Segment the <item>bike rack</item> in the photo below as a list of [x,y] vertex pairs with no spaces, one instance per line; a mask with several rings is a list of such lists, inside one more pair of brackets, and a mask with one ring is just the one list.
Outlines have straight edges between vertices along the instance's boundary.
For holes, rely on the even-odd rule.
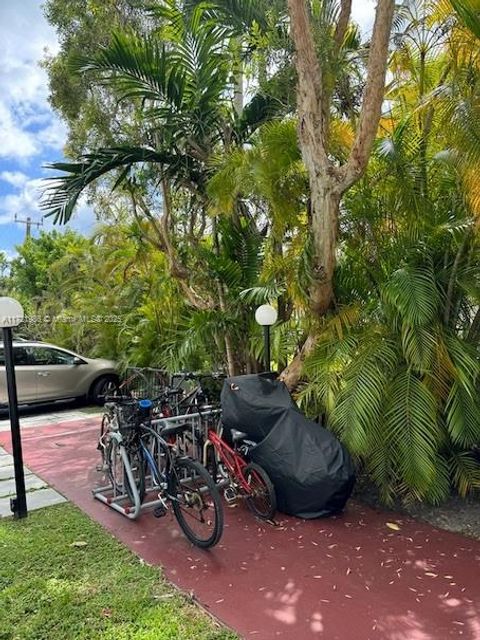
[[[152,421],[152,426],[157,428],[160,435],[163,429],[176,426],[187,423],[191,425],[191,444],[194,454],[190,456],[195,460],[199,460],[196,454],[197,448],[197,441],[196,432],[198,427],[201,427],[204,420],[209,417],[219,417],[222,413],[221,409],[206,409],[196,413],[186,414],[179,416],[175,416],[168,418],[163,418]],[[216,482],[217,489],[222,489],[229,485],[228,479],[223,479]],[[177,446],[181,446],[184,434],[176,436],[177,442]],[[190,455],[187,450],[186,455]]]
[[[153,486],[147,487],[147,481],[152,480],[150,476],[146,476],[145,496],[143,502],[141,502],[130,463],[122,444],[122,434],[118,431],[112,431],[111,436],[118,442],[123,468],[128,478],[134,501],[133,505],[128,495],[124,493],[117,493],[116,488],[112,483],[92,490],[93,497],[116,511],[130,520],[136,520],[144,511],[153,509],[157,507],[165,507],[164,499],[158,498],[149,500],[149,496],[158,494],[158,487]],[[222,410],[209,410],[203,412],[156,419],[151,422],[151,426],[161,435],[163,429],[187,423],[191,424],[192,438],[192,445],[196,447],[196,429],[206,417],[220,414]]]

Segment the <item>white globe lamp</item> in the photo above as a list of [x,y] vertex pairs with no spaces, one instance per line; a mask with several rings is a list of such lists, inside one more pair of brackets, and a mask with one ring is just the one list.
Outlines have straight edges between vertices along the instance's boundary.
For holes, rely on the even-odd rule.
[[258,307],[255,313],[256,322],[263,327],[264,333],[264,345],[265,367],[267,372],[270,372],[271,361],[270,348],[270,327],[274,325],[278,318],[278,312],[273,306],[265,304]]

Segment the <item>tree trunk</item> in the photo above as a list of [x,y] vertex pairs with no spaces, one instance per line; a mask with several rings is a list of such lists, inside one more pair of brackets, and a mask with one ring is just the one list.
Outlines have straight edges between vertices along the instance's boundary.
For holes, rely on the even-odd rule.
[[[287,0],[290,18],[291,34],[295,49],[295,62],[298,78],[297,88],[299,119],[299,137],[303,160],[309,172],[311,199],[311,229],[314,253],[312,266],[313,280],[310,290],[310,306],[314,317],[323,316],[332,305],[334,298],[333,279],[336,262],[336,250],[340,200],[342,196],[364,173],[372,150],[380,119],[385,86],[389,39],[396,0],[378,0],[369,53],[366,82],[355,139],[347,162],[340,166],[333,164],[329,152],[329,129],[332,93],[325,81],[329,71],[327,60],[319,61],[311,21],[310,3],[306,0]],[[295,388],[300,380],[304,359],[315,349],[316,337],[313,329],[302,348],[281,377],[290,389]],[[352,4],[350,0],[340,0],[340,11],[334,37],[337,54],[341,48],[348,25]]]
[[[309,294],[311,311],[314,317],[322,317],[334,303],[334,274],[336,263],[336,253],[340,198],[340,194],[334,182],[325,184],[318,180],[310,180],[311,198],[311,224],[314,253],[313,260],[313,279]],[[284,381],[288,388],[292,391],[298,384],[301,377],[304,361],[315,348],[317,336],[313,329],[298,354],[294,358],[291,364],[282,372],[280,379]]]
[[313,260],[313,280],[310,292],[310,305],[314,316],[323,316],[332,305],[334,298],[333,280],[336,262],[336,253],[340,195],[328,185],[324,186],[320,181],[312,181],[310,186],[311,194],[312,236],[314,253]]
[[315,347],[317,338],[316,334],[313,331],[307,338],[304,344],[297,355],[294,358],[289,366],[283,371],[279,377],[286,385],[289,390],[292,390],[296,388],[301,378],[305,358],[312,353]]

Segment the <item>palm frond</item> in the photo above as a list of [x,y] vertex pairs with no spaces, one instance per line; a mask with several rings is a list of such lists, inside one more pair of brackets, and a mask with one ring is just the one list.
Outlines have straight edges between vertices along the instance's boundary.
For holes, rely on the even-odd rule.
[[402,346],[404,355],[407,363],[419,372],[424,373],[430,370],[432,366],[435,353],[437,338],[431,331],[431,327],[426,328],[421,326],[404,323],[401,329]]
[[389,380],[397,364],[399,356],[395,343],[377,336],[370,342],[363,342],[357,353],[352,354],[352,360],[345,369],[342,377],[343,389],[339,396],[338,401],[331,415],[332,426],[339,434],[341,438],[353,453],[358,456],[365,456],[369,450],[369,441],[371,432],[379,428],[381,420],[381,415]]
[[455,445],[468,449],[480,443],[480,402],[478,398],[478,390],[474,387],[466,388],[457,382],[454,382],[451,388],[449,396],[445,407],[447,428],[452,441]]
[[438,311],[439,298],[432,269],[428,264],[420,267],[406,266],[396,271],[385,285],[383,289],[383,296],[386,301],[393,306],[401,318],[413,325],[421,326],[432,320]]
[[72,65],[74,70],[83,73],[93,71],[101,72],[104,82],[112,84],[119,92],[122,100],[134,97],[138,97],[144,100],[167,100],[172,104],[178,107],[181,102],[186,81],[184,67],[173,64],[173,53],[169,50],[153,36],[144,37],[133,32],[124,31],[113,34],[112,41],[109,46],[101,49],[94,57],[76,59]]
[[465,497],[474,490],[480,489],[480,466],[472,453],[468,452],[453,452],[450,457],[449,461],[453,484],[461,497]]
[[450,0],[450,2],[462,23],[480,40],[480,18],[478,8],[478,3],[474,0]]
[[403,482],[411,494],[420,499],[428,492],[436,475],[435,466],[439,436],[439,430],[437,422],[437,407],[435,399],[423,382],[408,369],[404,369],[392,381],[389,393],[389,402],[385,417],[386,426],[392,438],[391,443],[396,451],[395,459]]
[[48,184],[44,191],[41,207],[46,212],[45,216],[53,216],[54,223],[65,223],[69,221],[80,196],[89,185],[103,176],[117,169],[123,169],[115,184],[117,185],[124,179],[129,168],[138,163],[171,163],[178,160],[169,154],[155,151],[151,149],[139,147],[117,147],[101,149],[95,153],[85,155],[80,158],[80,162],[74,163],[57,162],[46,165],[47,168],[63,172],[68,175],[48,178],[44,181]]

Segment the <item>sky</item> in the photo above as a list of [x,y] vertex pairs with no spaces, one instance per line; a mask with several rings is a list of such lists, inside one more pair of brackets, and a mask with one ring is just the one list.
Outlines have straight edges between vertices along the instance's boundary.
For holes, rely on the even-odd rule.
[[[0,251],[6,252],[9,256],[15,253],[15,245],[21,243],[25,235],[25,226],[12,222],[16,213],[23,220],[29,216],[36,221],[41,221],[42,215],[39,209],[39,189],[42,185],[42,179],[50,173],[42,167],[45,163],[63,159],[62,151],[66,138],[66,127],[53,111],[48,102],[48,86],[46,72],[38,65],[46,51],[53,54],[58,48],[56,35],[43,16],[40,0],[22,0],[15,2],[8,0],[0,0],[0,115]],[[87,234],[91,229],[95,220],[92,211],[86,207],[80,207],[71,226]],[[52,228],[52,223],[46,219],[44,229]],[[32,234],[37,235],[35,227]]]
[[[49,105],[47,74],[39,65],[46,52],[53,54],[59,49],[54,29],[48,24],[43,15],[40,0],[0,0],[0,117],[0,250],[12,257],[15,253],[15,246],[23,241],[25,234],[25,226],[14,222],[15,213],[21,220],[30,217],[35,221],[42,221],[42,214],[39,208],[40,188],[44,185],[43,180],[50,172],[43,167],[46,163],[61,160],[63,147],[66,140],[66,127]],[[375,0],[353,0],[353,16],[366,35],[370,31],[374,13]],[[69,226],[87,235],[94,227],[94,214],[88,206],[79,206]],[[52,224],[48,219],[44,221],[44,229],[52,228]],[[32,233],[37,236],[38,231],[34,226]]]

